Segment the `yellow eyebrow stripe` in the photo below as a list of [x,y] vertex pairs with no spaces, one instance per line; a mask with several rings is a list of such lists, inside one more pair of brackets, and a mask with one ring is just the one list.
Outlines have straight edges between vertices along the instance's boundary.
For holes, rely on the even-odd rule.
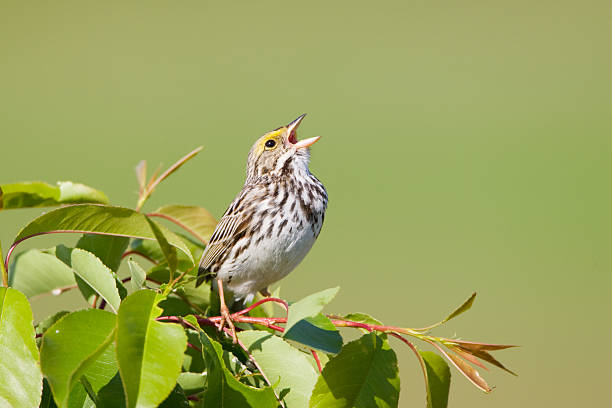
[[258,142],[256,152],[258,156],[265,150],[265,143],[268,139],[272,138],[278,140],[282,136],[284,129],[285,128],[280,128],[280,129],[270,132],[261,137]]

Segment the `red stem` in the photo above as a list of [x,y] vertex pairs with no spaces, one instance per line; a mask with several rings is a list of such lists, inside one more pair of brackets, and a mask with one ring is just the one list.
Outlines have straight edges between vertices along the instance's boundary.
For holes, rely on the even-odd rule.
[[144,258],[152,263],[157,265],[159,263],[158,262],[148,256],[143,254],[139,252],[134,250],[130,250],[123,253],[121,258],[123,259],[128,256],[131,255],[138,255]]
[[322,373],[322,367],[321,362],[318,356],[318,355],[314,349],[310,349],[311,353],[312,354],[317,365],[318,369],[319,372]]
[[259,306],[270,301],[281,304],[287,313],[289,312],[288,306],[287,302],[279,298],[267,297],[238,312],[235,313],[231,316],[239,316],[247,313]]

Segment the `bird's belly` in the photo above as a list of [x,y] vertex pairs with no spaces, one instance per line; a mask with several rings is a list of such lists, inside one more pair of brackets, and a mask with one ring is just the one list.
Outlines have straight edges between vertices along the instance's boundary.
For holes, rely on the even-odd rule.
[[274,229],[271,235],[257,243],[257,235],[253,239],[254,244],[245,250],[234,266],[234,270],[228,274],[224,280],[235,294],[241,296],[254,293],[283,278],[288,274],[302,261],[313,245],[320,228],[300,227],[299,223],[294,224],[290,222],[278,231]]

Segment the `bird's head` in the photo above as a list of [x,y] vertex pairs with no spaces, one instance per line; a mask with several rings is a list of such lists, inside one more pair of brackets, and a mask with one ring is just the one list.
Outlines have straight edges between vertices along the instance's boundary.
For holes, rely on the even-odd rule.
[[253,181],[263,176],[281,177],[285,174],[297,171],[308,171],[308,167],[310,155],[309,150],[309,146],[319,140],[319,136],[299,141],[297,138],[297,129],[305,116],[305,113],[287,125],[267,133],[257,140],[251,149],[248,157],[247,168],[247,182]]

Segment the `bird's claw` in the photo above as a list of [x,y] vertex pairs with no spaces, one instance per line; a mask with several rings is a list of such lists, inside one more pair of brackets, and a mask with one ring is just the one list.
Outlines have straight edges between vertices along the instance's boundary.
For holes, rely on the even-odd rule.
[[232,338],[233,343],[236,344],[237,340],[236,332],[232,317],[227,306],[223,303],[220,310],[222,319],[220,320],[219,331],[223,331],[226,324],[227,324],[228,329]]

